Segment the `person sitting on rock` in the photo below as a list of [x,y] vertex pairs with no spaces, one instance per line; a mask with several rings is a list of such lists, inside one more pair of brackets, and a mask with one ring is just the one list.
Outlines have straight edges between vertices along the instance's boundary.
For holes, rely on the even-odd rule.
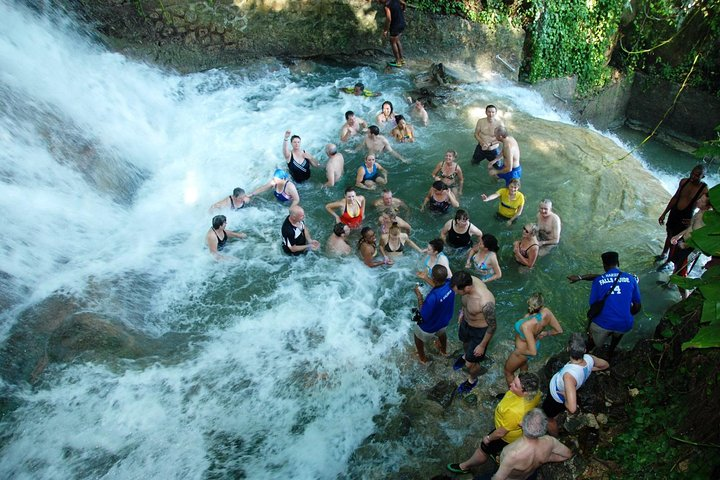
[[577,391],[587,380],[593,371],[605,370],[609,367],[609,363],[602,359],[586,353],[586,344],[581,333],[573,333],[569,339],[567,349],[570,355],[570,361],[558,372],[551,378],[549,385],[549,392],[542,405],[542,410],[548,417],[548,430],[551,435],[556,437],[559,431],[556,419],[558,415],[566,410],[573,415],[577,410]]

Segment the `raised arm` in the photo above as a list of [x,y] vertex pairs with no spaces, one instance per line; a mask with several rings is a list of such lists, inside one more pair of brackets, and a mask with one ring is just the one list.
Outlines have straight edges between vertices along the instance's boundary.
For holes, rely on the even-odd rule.
[[487,202],[498,198],[499,197],[499,193],[496,192],[488,196],[484,194],[481,194],[481,199],[482,197],[483,202]]
[[293,182],[288,181],[287,185],[286,183],[285,193],[290,197],[291,201],[290,207],[298,205],[300,201],[300,197],[296,187]]
[[291,157],[291,152],[289,146],[289,139],[291,135],[291,131],[287,130],[285,133],[283,144],[283,153],[284,157],[286,160],[286,162],[289,162]]
[[457,199],[451,190],[447,190],[449,199],[451,204],[454,208],[458,208],[460,205]]
[[249,196],[255,196],[274,187],[275,183],[273,179],[267,183],[257,188],[248,195]]

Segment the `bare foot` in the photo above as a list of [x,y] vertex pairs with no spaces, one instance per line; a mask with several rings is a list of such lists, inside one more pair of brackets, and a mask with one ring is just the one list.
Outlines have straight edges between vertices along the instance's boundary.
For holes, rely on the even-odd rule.
[[422,357],[418,355],[419,362],[423,365],[427,365],[431,362],[430,361],[427,357]]
[[441,354],[442,356],[447,357],[448,357],[448,353],[441,348],[441,345],[439,340],[437,338],[434,342],[434,345],[438,350]]

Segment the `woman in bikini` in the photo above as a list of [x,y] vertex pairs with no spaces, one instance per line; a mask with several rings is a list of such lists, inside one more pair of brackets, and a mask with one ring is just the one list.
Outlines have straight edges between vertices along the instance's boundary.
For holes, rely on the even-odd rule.
[[537,224],[526,224],[523,228],[522,239],[513,243],[513,248],[515,259],[520,264],[529,268],[533,267],[538,257],[539,247],[539,241],[537,237],[538,229]]
[[459,203],[453,193],[449,189],[447,185],[441,181],[438,180],[433,183],[421,206],[420,211],[424,211],[426,204],[431,212],[440,213],[446,213],[451,205],[455,208],[459,208]]
[[437,164],[431,175],[435,181],[441,181],[447,185],[454,195],[458,196],[462,195],[464,180],[463,172],[457,161],[457,152],[453,150],[448,150],[445,155],[444,160]]
[[393,222],[389,229],[389,232],[381,235],[380,245],[380,249],[384,257],[393,256],[398,256],[402,255],[405,249],[406,244],[422,254],[423,252],[409,237],[407,233],[402,232],[397,222]]
[[[514,380],[514,373],[519,369],[528,371],[528,361],[537,355],[541,339],[547,336],[552,336],[562,334],[563,330],[553,313],[545,306],[542,294],[538,292],[533,294],[528,300],[528,312],[514,324],[515,334],[515,349],[508,358],[504,367],[504,375],[509,386]],[[549,325],[552,330],[544,331]]]
[[497,254],[499,247],[496,237],[490,234],[484,234],[478,243],[469,251],[465,267],[470,269],[472,265],[478,271],[480,279],[486,283],[502,278],[502,272],[498,261]]
[[[291,130],[286,130],[283,144],[283,155],[288,165],[288,169],[292,177],[297,183],[301,183],[309,179],[311,175],[310,165],[319,168],[319,162],[310,154],[301,148],[301,138],[297,135],[291,136]],[[291,150],[288,143],[293,146]]]
[[403,115],[396,115],[395,119],[397,126],[391,130],[391,134],[398,142],[403,143],[412,143],[415,139],[413,126],[407,123]]
[[392,259],[385,257],[380,260],[376,260],[377,254],[378,252],[376,235],[373,229],[369,227],[364,227],[361,231],[360,238],[358,242],[358,251],[362,260],[368,267],[373,268],[385,265],[391,265],[394,263]]
[[[326,204],[325,208],[335,219],[336,223],[340,222],[346,225],[352,229],[360,228],[364,216],[366,203],[365,196],[357,195],[354,187],[350,186],[345,189],[345,195],[343,199]],[[342,209],[341,216],[336,213],[336,209]]]
[[275,198],[282,204],[287,204],[288,207],[292,207],[298,205],[300,201],[300,197],[296,187],[289,177],[288,173],[280,169],[276,169],[271,180],[266,184],[256,189],[247,196],[251,197],[263,192],[272,188]]
[[448,257],[443,253],[444,245],[444,241],[439,238],[430,241],[424,252],[428,254],[423,261],[424,268],[417,272],[417,276],[422,279],[432,287],[434,286],[430,281],[432,269],[435,265],[442,265],[446,267],[448,274],[447,279],[452,279],[452,272],[450,268]]

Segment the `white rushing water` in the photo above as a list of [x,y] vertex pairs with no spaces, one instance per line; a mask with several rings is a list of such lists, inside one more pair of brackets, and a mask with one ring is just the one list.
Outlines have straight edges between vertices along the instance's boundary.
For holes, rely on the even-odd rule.
[[[209,71],[184,77],[135,62],[101,48],[63,16],[39,16],[5,0],[0,0],[0,216],[5,224],[0,237],[3,303],[8,305],[1,317],[0,338],[8,341],[26,313],[58,291],[81,300],[88,309],[155,340],[172,331],[185,336],[169,351],[125,357],[111,352],[69,363],[50,363],[38,385],[2,379],[11,407],[3,407],[0,478],[269,478],[330,479],[345,475],[360,444],[375,431],[376,419],[400,404],[408,361],[403,356],[410,343],[407,311],[415,299],[407,294],[418,259],[409,255],[388,271],[371,271],[354,258],[342,262],[318,254],[292,260],[280,254],[279,227],[287,213],[268,198],[252,201],[257,206],[228,216],[230,229],[248,232],[249,239],[229,244],[229,253],[237,262],[216,263],[207,252],[204,239],[210,225],[209,206],[239,186],[249,190],[267,181],[275,167],[282,166],[281,143],[286,128],[301,135],[304,148],[316,154],[337,137],[343,111],[351,109],[370,121],[380,102],[337,94],[337,88],[361,81],[399,106],[412,85],[407,76],[382,76],[370,69],[297,72],[273,62],[244,72]],[[467,93],[503,102],[506,121],[516,114],[567,123],[567,117],[548,110],[537,94],[499,79],[487,84],[467,86]],[[434,133],[472,143],[470,132],[481,111],[463,106],[441,112],[454,129],[433,121],[417,144],[407,146],[407,155],[440,159],[446,145],[431,145]],[[328,234],[322,204],[339,198],[341,189],[328,191],[309,185],[299,187],[304,202],[316,204],[306,222],[322,242]],[[394,164],[395,172],[408,195],[425,190],[428,172]],[[388,462],[379,471],[394,471],[405,457],[396,452],[383,452]],[[521,296],[528,279],[511,291]],[[541,281],[554,282],[548,274],[540,274]],[[449,432],[456,444],[463,435]]]

